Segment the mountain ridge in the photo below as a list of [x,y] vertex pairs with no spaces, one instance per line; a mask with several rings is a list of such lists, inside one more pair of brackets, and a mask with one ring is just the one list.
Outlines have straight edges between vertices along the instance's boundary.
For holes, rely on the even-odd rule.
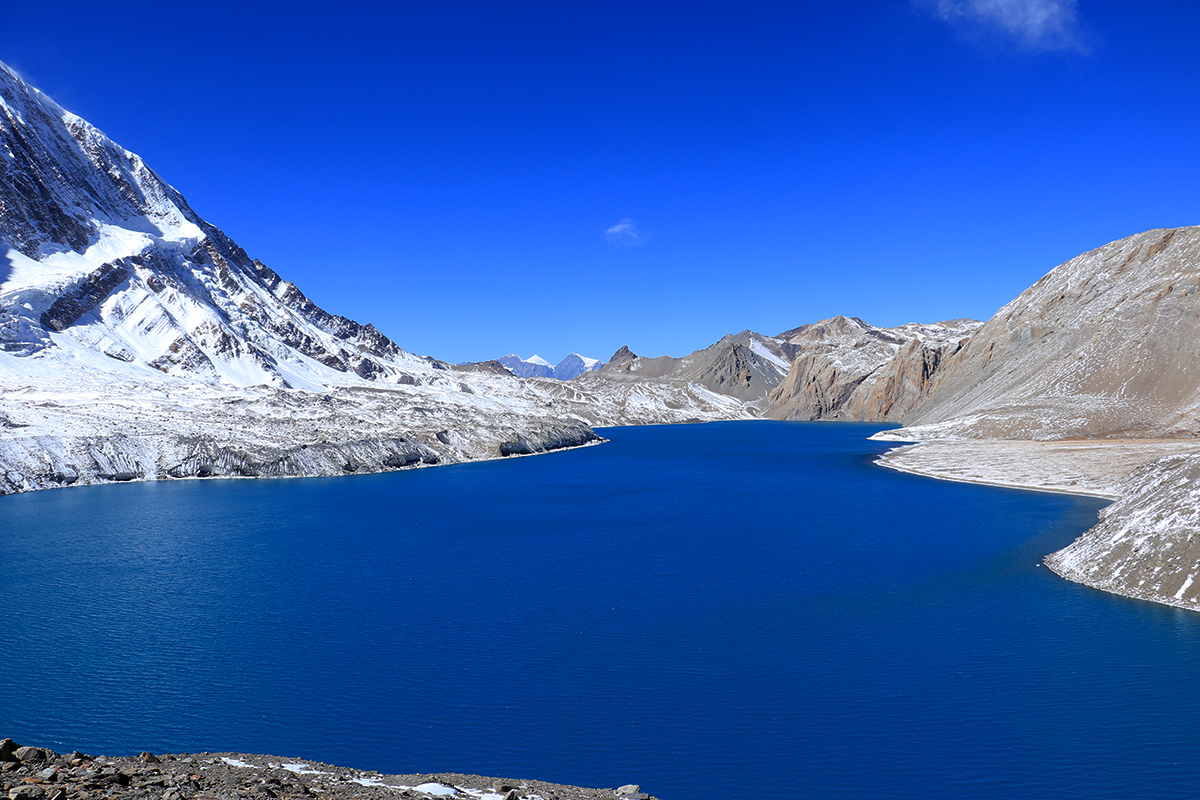
[[747,418],[740,404],[699,388],[673,385],[595,386],[590,390],[524,383],[493,367],[457,369],[432,357],[410,354],[377,329],[328,312],[197,214],[180,194],[135,156],[4,68],[0,70],[0,409],[0,493],[122,480],[231,475],[323,475],[386,470],[544,452],[598,441],[592,425]]

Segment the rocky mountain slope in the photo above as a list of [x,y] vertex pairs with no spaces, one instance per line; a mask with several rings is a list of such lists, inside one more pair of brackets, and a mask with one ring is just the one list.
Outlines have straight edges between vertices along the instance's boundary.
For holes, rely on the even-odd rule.
[[[882,440],[933,442],[889,457],[893,466],[943,477],[970,479],[985,473],[995,482],[1054,488],[1091,487],[1120,500],[1104,512],[1101,522],[1071,546],[1046,558],[1047,565],[1066,578],[1118,594],[1199,610],[1200,526],[1193,487],[1200,460],[1200,376],[1193,367],[1200,345],[1200,227],[1147,231],[1103,246],[1060,265],[1003,308],[936,366],[914,408],[903,418],[908,427],[875,435]],[[1077,456],[1068,464],[1048,451],[1059,441],[1058,451],[1084,446],[1109,464],[1096,464],[1083,476]],[[1111,464],[1120,464],[1129,477],[1116,481]],[[1039,453],[1017,445],[1044,445]]]
[[497,365],[458,369],[432,358],[408,353],[375,328],[327,312],[192,211],[182,196],[135,156],[0,65],[0,493],[115,480],[222,475],[311,475],[380,470],[538,452],[594,441],[593,426],[750,417],[745,405],[697,386],[662,383],[600,384],[587,388],[519,380]]
[[932,324],[913,323],[893,328],[875,328],[859,319],[840,316],[781,333],[779,337],[795,354],[785,379],[770,394],[767,416],[778,419],[891,421],[903,419],[920,403],[936,370],[945,358],[956,353],[981,323],[964,319]]
[[1200,611],[1200,522],[1200,453],[1165,456],[1133,471],[1115,487],[1120,499],[1101,513],[1101,522],[1066,548],[1046,557],[1045,564],[1067,579],[1118,594]]
[[665,356],[647,358],[636,355],[626,347],[621,347],[597,373],[592,383],[603,381],[618,383],[640,382],[649,380],[669,382],[675,384],[697,384],[715,392],[749,402],[761,401],[786,375],[797,348],[778,339],[747,331],[726,336],[713,345],[680,358]]
[[1136,438],[1191,438],[1200,434],[1200,373],[1193,368],[1200,353],[1200,227],[1148,231],[1103,246],[1060,265],[1004,307],[938,367],[920,404],[904,420],[914,438],[955,436],[1025,439],[1059,439],[1075,437]]

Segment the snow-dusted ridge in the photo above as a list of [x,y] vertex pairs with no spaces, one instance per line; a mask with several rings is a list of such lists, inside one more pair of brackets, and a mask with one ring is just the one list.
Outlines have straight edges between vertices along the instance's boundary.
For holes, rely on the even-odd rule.
[[195,213],[181,195],[134,155],[0,66],[0,332],[0,493],[118,480],[221,476],[284,476],[344,474],[537,453],[597,441],[591,426],[744,418],[752,416],[742,403],[695,385],[578,385],[522,381],[500,370],[459,368],[405,351],[377,329],[325,311]]

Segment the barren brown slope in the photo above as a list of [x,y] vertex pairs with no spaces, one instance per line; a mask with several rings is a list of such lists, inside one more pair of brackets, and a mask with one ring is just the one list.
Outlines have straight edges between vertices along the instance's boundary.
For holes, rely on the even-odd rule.
[[960,436],[975,438],[1046,439],[1086,437],[1191,438],[1200,433],[1200,283],[1200,227],[1151,230],[1103,246],[1060,265],[1003,308],[935,371],[923,401],[905,421],[917,438]]
[[585,377],[588,381],[639,382],[650,379],[682,383],[694,383],[716,392],[750,402],[765,398],[769,391],[783,380],[797,348],[778,339],[746,330],[736,334],[727,335],[713,345],[680,358],[665,356],[649,358],[636,355],[626,347],[619,349],[599,371]]

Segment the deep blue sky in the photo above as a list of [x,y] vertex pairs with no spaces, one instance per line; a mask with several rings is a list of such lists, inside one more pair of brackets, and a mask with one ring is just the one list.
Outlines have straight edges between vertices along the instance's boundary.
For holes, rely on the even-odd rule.
[[642,355],[683,354],[745,327],[769,334],[842,312],[881,326],[966,316],[986,318],[1056,264],[1102,244],[1150,228],[1200,224],[1200,3],[1045,0],[863,0],[835,3],[296,3],[0,2],[0,60],[144,159],[208,219],[330,311],[373,323],[407,349],[455,361],[537,353],[555,362],[572,350],[604,359],[624,343]]

